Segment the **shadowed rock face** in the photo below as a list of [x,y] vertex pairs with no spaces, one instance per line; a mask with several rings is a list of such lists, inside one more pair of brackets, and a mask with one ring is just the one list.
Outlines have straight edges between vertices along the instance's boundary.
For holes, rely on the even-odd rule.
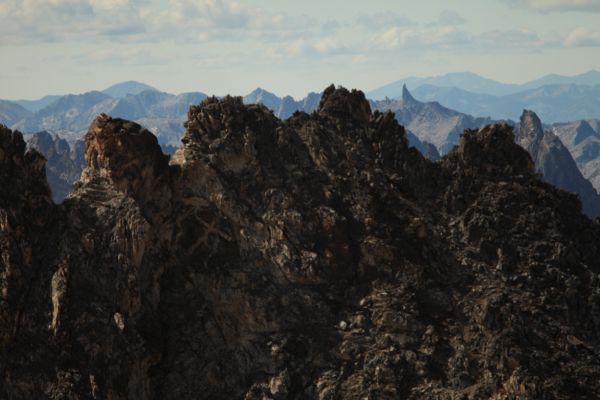
[[85,166],[84,152],[83,147],[84,142],[81,140],[76,141],[71,149],[67,141],[57,136],[53,136],[45,131],[34,134],[28,141],[27,146],[35,149],[41,153],[47,159],[46,168],[47,180],[52,192],[52,198],[55,203],[60,203],[72,191],[74,183],[79,179],[82,171]]
[[593,398],[600,390],[600,287],[598,266],[600,226],[582,215],[577,197],[539,181],[529,154],[515,143],[510,126],[496,125],[465,132],[456,148],[435,165],[407,144],[405,132],[391,113],[372,112],[361,92],[329,87],[315,114],[298,113],[283,123],[262,105],[244,105],[241,98],[210,98],[190,108],[183,144],[168,165],[154,136],[136,124],[100,115],[86,134],[86,168],[72,195],[62,205],[53,205],[44,178],[43,158],[27,152],[18,133],[0,130],[0,184],[16,190],[0,191],[0,397],[15,399],[47,398],[126,399],[320,399]]
[[592,184],[596,190],[600,190],[600,124],[600,120],[583,120],[567,123],[553,124],[551,131],[560,138],[560,139],[569,150],[582,173]]
[[542,176],[545,181],[552,184],[561,189],[579,194],[582,203],[583,211],[592,218],[600,216],[600,197],[591,183],[582,174],[568,149],[556,135],[549,131],[544,131],[540,119],[533,111],[524,110],[519,123],[516,127],[516,142],[528,151],[535,163],[536,169]]

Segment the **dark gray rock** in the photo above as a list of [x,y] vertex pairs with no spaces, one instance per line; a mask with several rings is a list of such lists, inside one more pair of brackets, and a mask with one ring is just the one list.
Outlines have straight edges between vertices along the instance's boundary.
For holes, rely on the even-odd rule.
[[155,136],[138,124],[101,115],[86,133],[86,167],[73,194],[61,205],[53,205],[45,179],[43,157],[33,150],[27,153],[21,135],[0,127],[0,188],[0,221],[0,397],[15,399],[50,398],[175,399],[320,399],[595,398],[600,391],[600,224],[582,215],[579,198],[540,181],[529,153],[516,144],[511,126],[499,123],[463,133],[456,148],[434,164],[408,145],[405,132],[391,113],[373,112],[361,92],[328,87],[315,114],[298,113],[283,122],[263,105],[244,105],[240,97],[210,98],[190,108],[183,144],[168,164]]

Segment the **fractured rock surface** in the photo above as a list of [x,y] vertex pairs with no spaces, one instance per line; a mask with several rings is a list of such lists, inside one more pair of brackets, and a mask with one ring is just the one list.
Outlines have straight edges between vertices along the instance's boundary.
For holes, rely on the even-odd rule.
[[103,399],[435,399],[594,398],[600,391],[600,225],[583,216],[578,198],[539,180],[530,155],[516,144],[509,125],[495,125],[464,132],[457,147],[435,164],[408,146],[405,131],[390,113],[372,112],[362,92],[327,87],[315,114],[296,113],[283,123],[262,105],[244,105],[241,98],[210,98],[190,108],[183,144],[168,163],[153,135],[135,123],[100,115],[86,133],[86,167],[73,193],[60,205],[53,205],[45,179],[43,158],[33,150],[27,152],[20,134],[0,128],[0,186],[0,216],[0,398]]

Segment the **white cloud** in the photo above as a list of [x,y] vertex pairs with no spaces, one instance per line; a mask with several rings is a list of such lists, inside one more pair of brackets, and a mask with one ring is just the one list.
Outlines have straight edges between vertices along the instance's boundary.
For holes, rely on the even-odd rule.
[[344,43],[340,38],[330,36],[319,39],[309,40],[302,38],[290,41],[281,45],[271,48],[270,55],[276,59],[288,59],[291,57],[299,57],[320,58],[334,56],[354,54],[356,52],[352,48]]
[[512,5],[521,7],[540,12],[562,12],[566,11],[587,12],[600,12],[600,1],[596,0],[501,0]]
[[507,30],[503,31],[497,30],[474,34],[452,26],[430,27],[422,29],[401,28],[393,27],[375,36],[373,40],[374,46],[382,50],[401,49],[426,50],[447,50],[452,51],[456,50],[475,51],[506,51],[513,52],[543,48],[556,45],[555,43],[543,40],[534,32],[522,29]]
[[417,29],[393,27],[375,36],[373,42],[379,48],[384,49],[407,48],[448,48],[464,44],[469,40],[468,34],[453,27],[442,27],[430,29]]
[[81,40],[103,36],[126,35],[130,36],[145,31],[144,23],[134,4],[126,0],[49,0],[45,1],[31,0],[6,0],[0,11],[0,35],[3,39],[3,44],[20,44],[59,41],[72,39]]
[[322,35],[325,28],[314,19],[304,16],[292,16],[270,13],[262,9],[250,7],[243,3],[230,0],[171,0],[163,7],[153,7],[151,3],[143,0],[47,0],[42,2],[38,0],[3,0],[0,9],[0,36],[5,44],[22,44],[55,41],[92,41],[97,42],[99,38],[119,38],[124,41],[186,41],[229,40],[233,38],[237,40],[253,39],[278,40],[302,36]]
[[578,27],[570,32],[565,39],[564,44],[568,47],[600,47],[600,31],[596,31],[586,28],[582,27]]

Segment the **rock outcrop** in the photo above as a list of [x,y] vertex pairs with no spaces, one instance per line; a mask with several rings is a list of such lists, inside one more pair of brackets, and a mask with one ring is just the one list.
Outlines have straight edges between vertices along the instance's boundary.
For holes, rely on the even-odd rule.
[[524,110],[519,123],[515,128],[517,143],[529,152],[536,165],[536,169],[542,176],[545,181],[552,184],[561,189],[578,194],[581,200],[584,212],[592,218],[600,216],[600,196],[591,183],[582,174],[568,149],[556,135],[550,131],[544,131],[541,121],[533,111]]
[[492,122],[490,118],[478,118],[449,109],[436,102],[421,102],[415,99],[407,88],[403,85],[402,96],[397,99],[388,99],[372,102],[373,109],[383,111],[390,110],[394,112],[399,123],[403,125],[420,139],[436,146],[440,154],[445,154],[457,144],[461,133],[466,129],[477,129]]
[[52,192],[52,198],[55,203],[60,203],[72,191],[74,183],[79,180],[82,171],[85,165],[83,146],[84,144],[83,140],[77,140],[71,147],[66,140],[56,135],[53,136],[45,131],[41,131],[31,136],[27,141],[27,146],[35,149],[47,159],[46,168],[47,180]]
[[12,189],[0,191],[0,397],[14,399],[48,398],[121,399],[433,399],[594,398],[600,391],[600,225],[582,215],[578,197],[540,181],[529,154],[515,143],[512,128],[505,124],[464,132],[457,147],[435,164],[408,146],[405,131],[390,112],[373,112],[361,92],[328,87],[315,114],[298,113],[283,123],[262,105],[244,105],[240,97],[210,98],[190,108],[183,143],[168,165],[155,137],[135,123],[100,115],[86,134],[86,168],[73,193],[60,205],[53,205],[44,178],[44,159],[34,151],[26,153],[20,134],[0,129],[0,185]]

